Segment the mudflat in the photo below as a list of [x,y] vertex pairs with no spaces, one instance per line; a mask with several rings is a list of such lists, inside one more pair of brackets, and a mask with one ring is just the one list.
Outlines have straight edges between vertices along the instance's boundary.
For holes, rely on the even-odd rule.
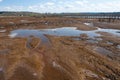
[[113,23],[103,22],[99,22],[99,21],[95,19],[91,20],[87,19],[72,18],[64,17],[47,17],[43,18],[31,17],[0,17],[0,80],[120,80],[120,29],[119,20]]

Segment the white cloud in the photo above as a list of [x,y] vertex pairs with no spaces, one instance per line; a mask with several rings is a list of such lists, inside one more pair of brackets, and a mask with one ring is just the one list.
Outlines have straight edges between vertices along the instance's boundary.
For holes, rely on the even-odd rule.
[[51,6],[55,4],[52,2],[47,2],[46,4],[47,6]]
[[[49,2],[42,4],[37,5],[33,6],[35,5],[29,6],[30,7],[33,9],[28,8],[28,10],[34,11],[45,12],[97,12],[95,11],[99,12],[103,11],[101,12],[109,12],[120,11],[120,4],[119,6],[120,2],[120,1],[105,2],[103,4],[102,2],[98,3],[89,2],[89,0],[76,0],[72,1],[67,1],[61,2],[63,1],[58,1],[58,3],[56,4],[52,2],[50,3],[51,2],[47,3]],[[33,7],[35,8],[32,8]]]
[[64,0],[58,0],[60,1],[56,0],[52,0],[50,1],[42,3],[39,3],[37,4],[24,7],[25,6],[7,6],[0,8],[0,10],[16,11],[23,11],[21,10],[26,11],[24,10],[38,12],[44,12],[42,13],[47,12],[119,12],[120,10],[120,2],[119,0],[117,1],[103,1],[105,2],[100,1],[99,3],[96,3],[91,0],[68,0],[70,1]]
[[4,7],[0,7],[0,11],[23,11],[24,9],[24,7],[22,6],[6,6]]
[[0,0],[1,3],[3,0]]

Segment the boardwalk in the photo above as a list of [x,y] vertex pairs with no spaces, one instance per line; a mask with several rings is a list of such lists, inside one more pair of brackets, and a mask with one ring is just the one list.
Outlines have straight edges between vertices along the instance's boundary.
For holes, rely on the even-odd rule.
[[103,21],[108,22],[114,22],[116,20],[120,20],[120,13],[85,13],[79,14],[81,13],[77,14],[70,14],[66,16],[69,17],[79,18],[88,19],[97,19],[101,22],[105,22]]

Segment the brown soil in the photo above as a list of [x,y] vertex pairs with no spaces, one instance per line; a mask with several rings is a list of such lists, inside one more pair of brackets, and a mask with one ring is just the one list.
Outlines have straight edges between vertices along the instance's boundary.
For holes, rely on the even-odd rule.
[[62,26],[67,27],[67,26],[70,27],[77,27],[78,29],[85,30],[90,30],[97,29],[93,27],[93,28],[88,27],[82,23],[81,23],[80,19],[69,18],[59,17],[47,17],[49,18],[45,17],[47,18],[42,18],[28,17],[11,17],[13,18],[9,17],[0,17],[0,27],[4,27],[8,29],[9,30],[7,31],[12,30],[20,28],[24,29],[22,28],[31,29],[37,29],[41,28],[39,29],[43,28],[46,29],[44,28],[49,28],[64,27]]
[[108,29],[119,29],[120,31],[120,20],[118,19],[114,20],[114,22],[111,22],[105,21],[109,19],[104,19],[106,20],[101,22],[100,23],[99,19],[80,19],[80,20],[82,23],[87,22],[92,22],[95,27],[103,28]]
[[[89,40],[87,35],[83,34],[78,37],[62,37],[46,35],[48,39],[49,39],[51,44],[48,46],[44,45],[44,44],[40,46],[39,45],[42,41],[38,38],[31,36],[30,39],[26,38],[10,38],[6,35],[8,35],[10,31],[17,29],[41,29],[45,28],[64,27],[69,26],[73,27],[77,27],[78,29],[85,30],[92,30],[96,28],[92,28],[83,24],[85,22],[82,22],[83,20],[75,18],[68,18],[52,17],[44,18],[24,17],[0,17],[0,25],[1,29],[5,29],[8,31],[1,33],[0,34],[0,80],[120,80],[120,49],[116,47],[120,44],[120,37],[114,36],[110,34],[101,32],[97,32],[102,35],[100,38],[103,39],[95,43],[91,43],[86,40]],[[75,40],[72,38],[82,38],[79,40]],[[14,24],[12,23],[8,23],[10,22],[14,22]],[[110,54],[107,53],[110,52]]]
[[[120,23],[105,23],[101,22],[103,23],[96,22],[95,24],[94,22],[94,25],[99,27],[102,28],[106,28],[115,29],[119,29],[120,31]],[[113,28],[113,26],[114,26],[114,27]]]

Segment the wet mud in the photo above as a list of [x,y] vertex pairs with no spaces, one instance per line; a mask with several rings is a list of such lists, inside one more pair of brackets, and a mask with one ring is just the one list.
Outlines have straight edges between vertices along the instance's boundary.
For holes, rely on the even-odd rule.
[[38,18],[32,17],[0,17],[0,80],[120,80],[120,33],[119,27],[115,27],[110,24],[116,24],[114,23],[106,23],[112,26],[110,27],[102,27],[95,23],[104,24],[96,21],[98,20],[85,20],[77,18],[55,17]]

